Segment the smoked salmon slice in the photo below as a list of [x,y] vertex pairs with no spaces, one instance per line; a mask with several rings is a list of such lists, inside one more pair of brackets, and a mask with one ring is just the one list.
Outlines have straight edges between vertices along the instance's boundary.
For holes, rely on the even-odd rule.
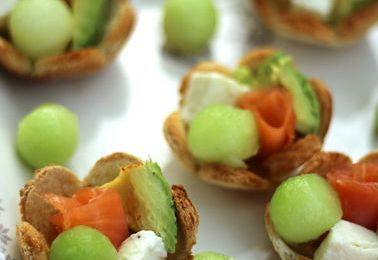
[[363,226],[372,230],[377,230],[378,214],[378,165],[370,163],[359,163],[346,167],[332,170],[327,174],[327,178],[330,183],[338,193],[342,204],[343,212],[343,217],[344,219]]
[[51,217],[51,221],[56,227],[59,232],[61,232],[76,226],[82,225],[94,228],[98,230],[108,237],[116,248],[129,236],[128,225],[125,213],[123,209],[122,202],[118,192],[112,189],[95,188],[87,187],[79,190],[70,198],[65,197],[53,194],[45,194],[48,201],[59,212]]
[[260,147],[258,155],[262,157],[266,157],[288,146],[293,140],[295,136],[295,114],[290,94],[284,88],[277,87],[251,91],[242,95],[238,101],[237,106],[243,109],[250,110],[254,115],[258,127]]

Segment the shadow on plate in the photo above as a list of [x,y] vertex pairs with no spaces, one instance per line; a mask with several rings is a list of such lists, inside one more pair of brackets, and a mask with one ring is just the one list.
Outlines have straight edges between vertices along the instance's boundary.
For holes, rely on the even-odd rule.
[[252,7],[248,0],[237,0],[235,1],[220,1],[216,3],[219,10],[219,17],[217,30],[207,49],[197,55],[176,55],[171,53],[161,46],[161,51],[160,62],[163,68],[172,76],[183,75],[192,67],[198,63],[204,61],[214,61],[232,68],[244,54],[259,45],[269,45],[274,40],[274,35],[260,23],[253,11],[251,12]]
[[64,105],[73,111],[78,115],[80,127],[80,140],[81,144],[91,140],[96,133],[101,121],[123,114],[127,108],[129,96],[129,85],[127,76],[118,63],[114,63],[97,74],[82,79],[51,82],[31,82],[12,77],[3,73],[0,74],[0,92],[6,104],[0,104],[0,108],[4,111],[7,123],[6,127],[12,132],[16,134],[18,121],[35,107],[42,103],[49,102],[55,102]]
[[[271,196],[271,192],[245,192],[226,189],[208,184],[203,181],[188,170],[176,159],[171,157],[163,171],[170,182],[170,183],[183,184],[187,190],[200,215],[200,224],[197,244],[195,251],[215,251],[234,256],[242,255],[246,256],[252,253],[266,254],[270,255],[273,251],[266,235],[263,218],[265,206]],[[211,234],[204,232],[212,230]],[[261,248],[258,250],[252,246]],[[202,245],[207,245],[206,249]]]
[[190,68],[203,61],[211,61],[213,56],[211,52],[210,48],[208,48],[202,53],[198,55],[181,55],[172,53],[163,46],[161,46],[161,53],[159,61],[161,65],[164,69],[163,71],[169,74],[170,76],[177,77],[177,75],[184,75]]

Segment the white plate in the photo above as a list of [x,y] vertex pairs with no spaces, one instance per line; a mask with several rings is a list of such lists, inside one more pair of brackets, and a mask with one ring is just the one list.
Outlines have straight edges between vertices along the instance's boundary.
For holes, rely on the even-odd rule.
[[222,15],[219,30],[209,52],[202,57],[186,59],[174,57],[162,51],[161,14],[162,1],[139,0],[134,2],[139,14],[136,30],[118,59],[108,68],[94,76],[78,80],[38,84],[10,78],[1,73],[0,79],[0,260],[3,252],[9,259],[20,259],[15,239],[15,226],[19,222],[18,203],[19,198],[18,191],[32,175],[32,171],[23,165],[17,157],[14,144],[18,121],[33,108],[43,102],[58,102],[70,108],[80,117],[81,139],[78,150],[68,166],[83,177],[95,161],[102,156],[117,151],[125,151],[143,158],[150,156],[160,164],[170,182],[184,184],[201,215],[197,244],[193,251],[213,250],[234,256],[238,259],[275,259],[263,228],[263,209],[271,194],[265,193],[249,193],[227,190],[207,185],[188,172],[179,161],[174,159],[163,137],[162,126],[164,118],[177,107],[177,91],[182,75],[200,59],[210,59],[232,67],[245,52],[254,47],[266,44],[279,48],[293,55],[300,68],[308,75],[319,77],[325,81],[334,93],[335,114],[324,148],[348,152],[355,160],[375,147],[371,137],[372,122],[378,87],[378,28],[373,29],[366,39],[351,47],[339,49],[328,49],[305,45],[277,38],[262,28],[251,15],[248,0],[217,0]]

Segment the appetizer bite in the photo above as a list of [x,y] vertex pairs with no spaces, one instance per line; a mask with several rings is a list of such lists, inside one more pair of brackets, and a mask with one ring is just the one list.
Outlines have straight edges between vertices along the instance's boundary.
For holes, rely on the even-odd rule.
[[16,0],[5,0],[4,6],[0,10],[0,65],[8,71],[21,77],[33,79],[52,79],[73,77],[85,75],[97,71],[112,61],[120,50],[131,32],[135,19],[135,14],[128,0]]
[[268,234],[274,248],[283,260],[296,259],[303,259],[328,260],[335,259],[352,260],[359,259],[374,260],[378,259],[378,238],[377,234],[378,214],[378,152],[372,153],[366,156],[358,162],[353,164],[348,156],[340,153],[331,153],[321,152],[308,161],[304,166],[302,175],[289,178],[278,187],[266,209],[265,223]]
[[257,11],[266,25],[279,34],[283,36],[299,40],[323,45],[336,46],[342,46],[356,41],[364,36],[368,29],[374,25],[378,20],[378,0],[252,0]]
[[169,115],[164,124],[164,133],[169,145],[177,157],[200,177],[207,182],[229,188],[248,190],[264,190],[285,179],[288,175],[321,149],[323,139],[327,132],[332,112],[332,100],[328,89],[320,80],[307,78],[301,74],[288,55],[272,49],[260,49],[249,53],[242,58],[238,67],[234,72],[223,66],[210,62],[199,63],[184,76],[180,88],[180,105],[179,110]]
[[99,160],[84,180],[80,181],[70,170],[60,166],[48,166],[37,171],[33,179],[26,184],[21,190],[20,210],[22,221],[17,227],[17,238],[23,259],[41,260],[72,259],[110,260],[125,259],[191,259],[191,248],[195,244],[198,225],[198,215],[184,188],[179,185],[169,186],[157,164],[151,161],[144,162],[137,158],[123,153],[115,153]]

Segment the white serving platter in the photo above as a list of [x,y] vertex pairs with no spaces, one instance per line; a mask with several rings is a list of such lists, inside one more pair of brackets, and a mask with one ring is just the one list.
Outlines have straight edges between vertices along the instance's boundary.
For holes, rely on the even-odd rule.
[[163,38],[161,22],[163,0],[134,0],[138,15],[138,22],[131,39],[113,64],[96,75],[76,80],[42,83],[34,83],[12,78],[0,72],[0,260],[20,259],[15,238],[15,226],[19,221],[18,204],[19,198],[18,191],[33,174],[18,158],[15,148],[15,140],[18,121],[35,106],[45,102],[59,102],[72,110],[79,116],[81,140],[77,151],[67,166],[83,177],[94,163],[100,157],[116,151],[124,151],[145,159],[150,157],[159,163],[170,183],[183,184],[187,189],[200,214],[200,225],[197,244],[194,248],[195,252],[212,250],[233,256],[237,259],[277,259],[264,231],[263,218],[264,206],[269,200],[271,193],[250,193],[227,190],[205,184],[187,170],[172,154],[163,137],[162,127],[165,117],[178,106],[178,86],[183,74],[197,62],[204,59],[217,61],[231,67],[235,66],[241,56],[250,49],[266,45],[279,48],[291,54],[306,75],[317,77],[325,81],[333,92],[334,102],[334,116],[324,148],[346,152],[355,159],[378,147],[372,137],[372,132],[375,106],[378,100],[378,27],[373,28],[366,38],[354,45],[339,49],[321,48],[294,42],[277,37],[262,27],[254,15],[248,0],[216,0],[220,13],[219,29],[207,53],[199,57],[185,58],[173,56],[162,50]]

